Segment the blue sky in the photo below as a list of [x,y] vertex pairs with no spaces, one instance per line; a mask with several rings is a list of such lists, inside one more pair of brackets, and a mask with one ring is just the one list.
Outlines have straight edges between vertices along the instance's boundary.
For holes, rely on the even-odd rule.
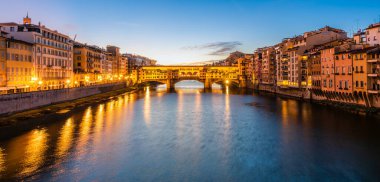
[[42,0],[5,0],[0,7],[0,22],[21,22],[27,11],[35,24],[40,21],[46,26],[72,36],[77,35],[77,41],[101,46],[112,45],[119,45],[123,52],[134,53],[157,59],[160,64],[173,64],[177,63],[223,59],[231,52],[236,50],[250,53],[259,47],[275,44],[285,37],[291,37],[302,32],[316,29],[327,25],[346,30],[350,34],[358,28],[364,28],[369,24],[380,20],[380,0],[370,0],[353,1],[349,0],[273,0],[269,1],[259,0],[162,0]]

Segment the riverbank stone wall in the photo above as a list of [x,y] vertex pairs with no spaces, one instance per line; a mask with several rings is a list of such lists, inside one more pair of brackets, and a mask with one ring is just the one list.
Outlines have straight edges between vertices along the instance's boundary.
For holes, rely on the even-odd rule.
[[94,95],[108,92],[121,89],[126,88],[126,84],[123,82],[118,83],[114,83],[99,85],[90,86],[64,89],[43,91],[13,94],[4,95],[0,95],[0,114],[8,114],[27,110],[62,102],[73,100]]

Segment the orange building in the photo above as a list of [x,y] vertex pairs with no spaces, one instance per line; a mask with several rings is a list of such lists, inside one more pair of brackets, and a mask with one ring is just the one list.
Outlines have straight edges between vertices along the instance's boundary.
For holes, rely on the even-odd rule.
[[334,61],[335,47],[333,46],[329,47],[327,47],[321,50],[321,69],[322,75],[321,73],[322,87],[322,91],[335,91],[335,86],[334,88],[335,83],[334,74]]
[[275,73],[276,69],[275,55],[275,51],[273,47],[267,47],[269,48],[265,48],[262,53],[262,84],[274,85],[276,82],[276,75]]
[[342,48],[344,49],[338,49],[335,53],[335,60],[334,58],[335,64],[335,90],[340,93],[348,93],[352,94],[353,90],[352,81],[353,78],[352,73],[352,66],[353,68],[352,58],[350,52],[350,50],[346,49]]
[[359,49],[352,51],[351,50],[351,54],[353,59],[353,90],[354,94],[357,99],[358,104],[360,104],[368,106],[369,104],[367,89],[368,85],[367,64],[367,51],[373,48],[368,48]]
[[368,56],[367,60],[368,80],[368,93],[371,94],[376,94],[376,95],[380,94],[380,46],[378,46],[372,49],[367,52]]

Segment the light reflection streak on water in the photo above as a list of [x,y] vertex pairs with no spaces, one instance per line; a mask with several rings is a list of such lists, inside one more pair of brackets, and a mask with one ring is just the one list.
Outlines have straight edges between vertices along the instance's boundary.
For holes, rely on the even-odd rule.
[[1,177],[1,172],[6,170],[4,169],[6,168],[5,165],[5,153],[4,155],[3,150],[4,149],[0,148],[0,175]]
[[77,157],[80,159],[82,157],[86,154],[88,142],[90,138],[90,133],[92,122],[92,110],[90,106],[84,113],[82,120],[79,126],[79,135],[78,142],[76,148]]
[[94,138],[94,143],[99,143],[101,141],[102,137],[102,133],[104,126],[104,104],[100,104],[98,108],[95,117],[95,121]]
[[144,106],[143,110],[144,108],[144,120],[146,124],[147,127],[149,127],[151,123],[151,109],[150,96],[151,98],[150,93],[150,88],[148,87],[146,87],[145,90]]
[[105,134],[104,134],[106,137],[112,135],[113,129],[113,123],[116,117],[115,116],[114,109],[114,105],[115,101],[113,100],[109,101],[106,105],[106,111],[107,115],[104,128],[105,132]]
[[[229,161],[228,158],[229,157],[228,155],[231,151],[231,118],[230,103],[230,99],[231,95],[229,93],[229,86],[226,86],[226,91],[224,96],[225,104],[224,102],[225,107],[224,118],[224,122],[223,141],[223,150],[226,152],[222,153],[223,155],[223,159],[225,160],[221,161],[225,164],[222,166],[228,166]],[[226,168],[225,170],[227,170]]]
[[[177,110],[176,128],[177,138],[181,139],[183,137],[184,133],[184,125],[183,121],[184,119],[183,115],[184,113],[183,108],[184,100],[184,96],[182,92],[177,92],[178,95]],[[180,140],[179,140],[180,142],[182,141]]]
[[[195,144],[199,149],[201,145],[202,133],[201,129],[202,111],[202,96],[198,89],[193,91],[197,92],[195,94],[195,102],[194,117],[195,115],[194,122],[194,136]],[[198,153],[202,152],[200,151],[196,152]],[[198,156],[199,158],[199,155],[195,155]]]
[[25,152],[24,157],[21,163],[22,169],[20,173],[19,172],[19,176],[26,176],[36,172],[43,163],[45,159],[45,152],[47,149],[48,133],[47,135],[46,129],[36,129],[29,133],[27,144],[25,148]]
[[288,102],[286,100],[282,100],[281,102],[281,106],[282,122],[282,127],[287,127],[289,123],[289,119],[288,114],[289,116],[288,106]]
[[65,123],[62,128],[60,132],[60,135],[57,142],[57,147],[56,154],[57,158],[61,158],[67,155],[67,153],[71,146],[73,141],[73,134],[75,126],[75,125],[72,118],[69,118]]

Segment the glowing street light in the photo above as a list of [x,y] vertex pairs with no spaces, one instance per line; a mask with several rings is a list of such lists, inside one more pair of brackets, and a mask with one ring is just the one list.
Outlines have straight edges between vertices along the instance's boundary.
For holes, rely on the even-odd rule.
[[229,84],[229,80],[227,80],[224,82],[228,85]]
[[85,76],[85,81],[88,82],[89,82],[89,76]]

